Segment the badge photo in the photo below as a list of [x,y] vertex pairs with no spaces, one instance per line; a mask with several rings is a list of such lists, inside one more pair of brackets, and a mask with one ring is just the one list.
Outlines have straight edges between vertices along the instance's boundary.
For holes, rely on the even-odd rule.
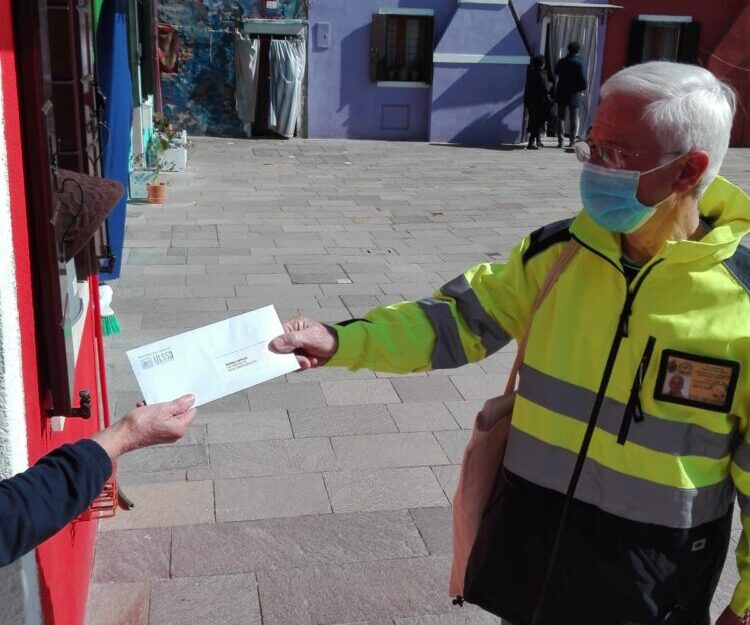
[[663,350],[653,398],[657,400],[725,413],[731,409],[741,364],[734,361],[719,359],[667,349]]

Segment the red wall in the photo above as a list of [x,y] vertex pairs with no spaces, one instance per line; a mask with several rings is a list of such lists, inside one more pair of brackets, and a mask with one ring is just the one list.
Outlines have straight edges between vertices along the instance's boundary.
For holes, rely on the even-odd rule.
[[[746,43],[750,32],[750,10],[747,0],[722,0],[718,3],[704,0],[624,0],[613,3],[625,7],[608,17],[602,76],[602,83],[614,73],[625,66],[631,22],[642,14],[692,16],[693,21],[700,23],[699,63],[733,85],[739,94],[741,105],[738,109],[732,134],[732,146],[750,147],[750,70],[750,46]],[[728,61],[731,66],[718,60]],[[744,69],[732,68],[736,66]]]
[[[22,352],[29,455],[30,464],[59,445],[90,435],[99,429],[99,387],[97,375],[93,311],[89,311],[76,370],[77,387],[92,391],[92,416],[90,420],[68,419],[63,433],[52,433],[44,412],[45,399],[40,396],[39,375],[32,281],[32,259],[30,254],[24,179],[33,175],[23,169],[20,119],[18,107],[10,0],[0,0],[0,60],[5,120],[4,127],[8,149],[12,230],[14,244],[20,320],[22,331]],[[89,582],[92,569],[96,521],[72,523],[37,549],[42,602],[46,625],[83,625]]]

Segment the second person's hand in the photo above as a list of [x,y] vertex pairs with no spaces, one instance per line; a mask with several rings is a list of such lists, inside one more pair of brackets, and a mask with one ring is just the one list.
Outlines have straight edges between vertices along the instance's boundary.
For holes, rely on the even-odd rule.
[[303,316],[299,316],[283,323],[284,334],[272,340],[269,346],[272,352],[283,354],[294,353],[302,370],[323,366],[336,352],[338,348],[338,339],[334,330],[318,322]]

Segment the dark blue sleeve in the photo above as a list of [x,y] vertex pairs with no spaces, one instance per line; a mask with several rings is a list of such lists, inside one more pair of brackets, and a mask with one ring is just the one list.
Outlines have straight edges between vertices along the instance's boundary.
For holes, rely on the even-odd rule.
[[92,440],[85,439],[73,444],[68,444],[56,449],[39,460],[36,465],[24,472],[0,482],[0,566],[8,565],[56,533],[81,514],[100,493],[112,470],[111,460],[102,447]]

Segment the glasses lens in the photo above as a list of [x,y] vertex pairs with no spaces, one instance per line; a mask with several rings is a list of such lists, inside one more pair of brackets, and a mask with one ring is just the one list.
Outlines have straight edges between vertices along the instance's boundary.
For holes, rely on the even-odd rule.
[[585,141],[577,141],[574,147],[576,156],[581,163],[589,162],[591,157],[591,149],[589,144]]

